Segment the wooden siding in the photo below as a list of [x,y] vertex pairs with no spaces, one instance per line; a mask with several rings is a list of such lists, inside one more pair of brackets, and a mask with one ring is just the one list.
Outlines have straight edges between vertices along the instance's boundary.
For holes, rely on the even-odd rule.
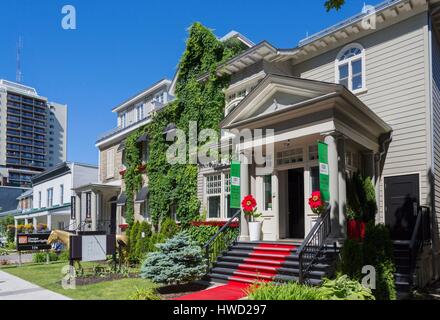
[[[427,54],[427,13],[422,13],[375,33],[370,34],[355,41],[365,47],[366,59],[366,91],[357,96],[393,128],[393,140],[388,150],[382,175],[385,176],[420,173],[421,177],[421,194],[422,204],[427,204],[429,191],[428,176],[429,163],[428,158],[429,132],[427,127],[428,113],[426,68]],[[333,50],[294,66],[295,74],[301,77],[320,81],[335,82],[335,58],[343,46]],[[383,181],[380,187],[380,213],[379,220],[383,221],[383,198]]]

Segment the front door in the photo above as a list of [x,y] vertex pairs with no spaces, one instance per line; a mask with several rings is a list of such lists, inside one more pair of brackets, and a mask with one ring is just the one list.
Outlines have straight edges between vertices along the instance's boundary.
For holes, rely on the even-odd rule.
[[391,238],[394,240],[407,240],[411,239],[415,224],[417,211],[420,202],[419,193],[419,174],[411,175],[389,177],[385,178],[385,224],[389,227],[391,234]]
[[288,171],[288,211],[289,237],[295,239],[303,239],[305,235],[304,218],[304,168],[294,169]]

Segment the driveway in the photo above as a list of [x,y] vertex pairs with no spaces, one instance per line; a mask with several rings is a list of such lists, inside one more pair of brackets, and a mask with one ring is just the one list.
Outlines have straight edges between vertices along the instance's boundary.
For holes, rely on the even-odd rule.
[[69,298],[59,294],[43,288],[14,276],[0,270],[0,300],[72,300]]

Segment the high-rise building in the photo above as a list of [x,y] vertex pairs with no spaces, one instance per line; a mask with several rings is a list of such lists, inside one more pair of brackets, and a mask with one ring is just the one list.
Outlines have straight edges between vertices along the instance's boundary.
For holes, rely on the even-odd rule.
[[0,80],[0,185],[19,186],[29,186],[31,177],[66,160],[67,124],[67,105],[51,102],[47,98],[40,96],[34,88],[6,80]]

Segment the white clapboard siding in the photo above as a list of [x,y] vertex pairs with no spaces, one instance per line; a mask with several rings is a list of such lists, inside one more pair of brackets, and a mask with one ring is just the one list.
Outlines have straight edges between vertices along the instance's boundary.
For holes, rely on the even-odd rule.
[[[357,96],[394,129],[393,140],[389,148],[382,174],[386,176],[419,173],[421,177],[421,186],[422,204],[426,204],[429,191],[427,174],[428,168],[428,151],[429,133],[426,126],[427,120],[426,55],[427,14],[421,14],[384,29],[361,38],[355,41],[365,47],[366,59],[366,92]],[[335,82],[335,58],[343,46],[318,56],[295,66],[295,75],[314,80]],[[381,182],[380,199],[380,220],[383,220],[384,190]],[[439,118],[440,116],[440,93],[438,93],[439,103]],[[436,181],[440,188],[440,178]],[[440,143],[438,149],[440,160]]]

